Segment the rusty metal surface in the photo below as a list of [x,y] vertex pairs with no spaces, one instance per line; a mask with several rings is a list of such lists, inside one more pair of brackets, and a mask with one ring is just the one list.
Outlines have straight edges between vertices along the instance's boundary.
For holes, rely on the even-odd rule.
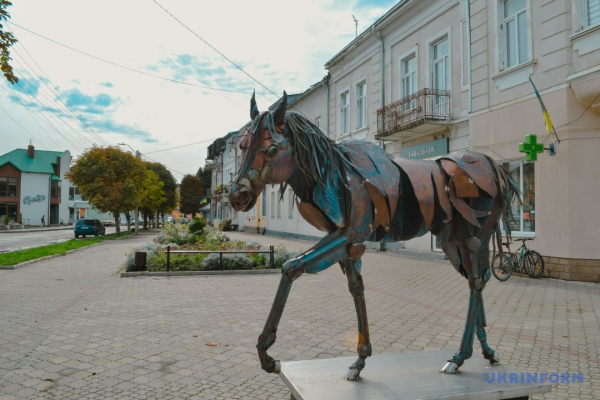
[[298,202],[296,199],[296,203],[300,214],[308,223],[312,225],[319,230],[330,233],[334,231],[335,227],[330,223],[322,212],[311,204],[307,202]]
[[[482,189],[489,194],[492,198],[496,196],[497,192],[497,179],[490,179],[490,177],[495,177],[494,169],[493,169],[488,160],[483,154],[471,152],[458,152],[456,153],[452,153],[439,158],[442,159],[448,159],[454,161],[460,169],[464,170],[466,173],[478,187]],[[476,196],[463,196],[466,197],[478,197]]]
[[479,197],[479,192],[477,186],[464,169],[462,168],[456,163],[447,159],[441,159],[440,162],[442,166],[454,183],[456,190],[456,194],[460,197]]
[[415,194],[419,202],[420,210],[424,220],[424,228],[429,229],[432,223],[434,215],[435,195],[434,197],[435,190],[432,179],[432,175],[438,167],[434,162],[428,161],[423,161],[400,158],[396,158],[395,161],[404,171],[408,176],[412,185]]

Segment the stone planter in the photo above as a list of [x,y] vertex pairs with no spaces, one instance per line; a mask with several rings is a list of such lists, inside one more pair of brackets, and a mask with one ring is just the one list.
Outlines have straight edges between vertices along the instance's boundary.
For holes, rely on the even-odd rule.
[[10,228],[11,226],[9,225],[5,225],[5,230],[10,230]]

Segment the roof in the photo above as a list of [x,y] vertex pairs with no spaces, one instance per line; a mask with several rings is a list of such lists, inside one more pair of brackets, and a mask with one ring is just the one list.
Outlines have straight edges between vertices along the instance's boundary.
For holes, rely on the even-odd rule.
[[411,0],[401,0],[396,4],[381,17],[370,26],[329,60],[325,64],[325,68],[328,69],[331,65],[337,61],[337,59],[366,39],[367,37],[371,36],[371,32],[374,32],[381,28],[382,25],[398,10],[403,6]]
[[0,167],[8,163],[9,163],[22,172],[35,173],[40,173],[54,175],[53,165],[57,165],[57,159],[63,156],[67,151],[62,152],[39,150],[35,150],[35,156],[32,160],[29,156],[27,149],[16,149],[1,156],[0,157]]

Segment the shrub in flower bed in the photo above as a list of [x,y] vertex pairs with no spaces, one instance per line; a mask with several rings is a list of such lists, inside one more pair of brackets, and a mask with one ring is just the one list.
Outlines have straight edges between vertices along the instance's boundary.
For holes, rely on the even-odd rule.
[[[154,243],[148,243],[129,253],[125,265],[127,271],[131,270],[134,264],[134,251],[145,251],[147,255],[147,267],[150,272],[166,271],[166,253],[169,246],[173,250],[197,250],[208,251],[231,250],[250,250],[263,251],[269,249],[254,241],[245,242],[239,241],[232,241],[222,232],[210,226],[202,226],[200,230],[201,234],[196,234],[189,231],[188,226],[177,223],[167,223],[165,227],[165,232],[154,239]],[[219,253],[205,254],[170,254],[170,271],[195,271],[204,270],[208,271],[221,270],[245,270],[271,268],[269,254],[264,253],[230,254],[223,254],[223,266],[221,267]],[[299,255],[294,252],[288,252],[283,245],[276,249],[274,260],[275,268],[281,268],[284,262]]]

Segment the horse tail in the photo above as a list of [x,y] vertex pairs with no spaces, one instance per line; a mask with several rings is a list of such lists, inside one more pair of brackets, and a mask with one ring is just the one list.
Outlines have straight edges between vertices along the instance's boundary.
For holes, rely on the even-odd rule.
[[502,254],[502,236],[500,226],[500,221],[501,219],[507,242],[512,240],[511,235],[510,220],[516,221],[512,211],[511,205],[516,199],[522,207],[523,204],[520,191],[516,182],[512,179],[508,173],[502,166],[497,164],[494,160],[489,157],[487,158],[496,168],[498,183],[498,187],[500,191],[502,209],[500,219],[495,225],[494,230],[496,241],[493,241],[494,251],[494,256],[496,252],[495,248],[497,243],[499,249],[499,253]]

